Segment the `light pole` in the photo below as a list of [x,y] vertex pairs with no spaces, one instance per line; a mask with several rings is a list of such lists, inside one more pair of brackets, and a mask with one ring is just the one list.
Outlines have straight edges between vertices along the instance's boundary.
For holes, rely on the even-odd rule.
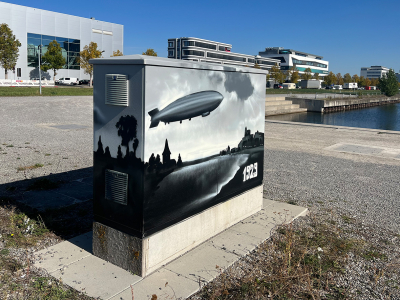
[[40,92],[40,96],[42,93],[41,76],[41,49],[42,45],[38,45],[38,54],[39,58],[38,56],[39,66],[39,80]]

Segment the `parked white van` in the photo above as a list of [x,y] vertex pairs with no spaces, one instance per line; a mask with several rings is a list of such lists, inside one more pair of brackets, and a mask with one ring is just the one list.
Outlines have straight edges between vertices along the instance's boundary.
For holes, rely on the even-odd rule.
[[79,84],[79,79],[77,78],[73,78],[67,77],[69,78],[61,78],[58,80],[58,84],[69,85],[75,85]]
[[296,89],[296,84],[294,83],[282,83],[283,90],[284,89]]
[[343,86],[341,85],[335,85],[334,84],[333,89],[342,90],[343,88]]

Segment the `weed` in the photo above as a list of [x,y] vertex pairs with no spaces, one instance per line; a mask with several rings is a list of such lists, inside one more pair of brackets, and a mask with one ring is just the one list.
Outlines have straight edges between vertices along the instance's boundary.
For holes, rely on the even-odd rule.
[[368,260],[380,259],[381,260],[387,260],[387,256],[386,255],[381,253],[375,249],[371,249],[362,254],[363,257]]
[[20,167],[17,168],[17,171],[20,171],[31,170],[43,167],[45,165],[38,163],[35,164],[35,165]]
[[7,256],[9,254],[9,250],[7,249],[3,249],[0,251],[0,255]]
[[42,179],[35,180],[32,184],[28,186],[27,190],[48,190],[55,189],[59,187],[59,183],[52,181],[46,178],[40,178]]
[[15,147],[11,144],[9,145],[5,146],[7,147]]
[[348,224],[352,224],[354,223],[354,219],[345,215],[342,215],[341,217],[344,222]]
[[45,156],[50,156],[51,154],[46,153]]
[[297,205],[297,202],[293,200],[288,200],[287,203],[293,205]]

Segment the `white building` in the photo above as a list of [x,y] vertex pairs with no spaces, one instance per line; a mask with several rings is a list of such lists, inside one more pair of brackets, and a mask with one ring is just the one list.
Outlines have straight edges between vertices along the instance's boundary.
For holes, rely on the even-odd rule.
[[264,49],[266,50],[258,53],[261,57],[277,59],[280,60],[280,69],[287,71],[292,67],[296,67],[300,74],[303,74],[306,69],[310,68],[312,74],[318,73],[322,77],[328,75],[329,63],[328,61],[324,60],[322,56],[311,54],[290,49],[285,49],[281,47],[272,47]]
[[[63,55],[66,60],[66,64],[63,69],[58,70],[56,77],[75,77],[81,79],[90,77],[86,73],[85,75],[79,64],[79,52],[83,50],[83,47],[93,41],[97,43],[99,50],[104,51],[103,57],[110,57],[114,51],[118,50],[123,51],[123,25],[116,24],[85,18],[18,5],[0,2],[0,23],[6,23],[20,42],[19,57],[15,68],[15,72],[8,70],[8,79],[18,79],[25,80],[39,77],[38,74],[38,46],[43,44],[42,55],[47,51],[47,45],[55,39],[61,46]],[[53,80],[53,72],[50,70],[42,75],[49,80]],[[0,68],[0,79],[5,79],[5,74],[4,69]],[[73,5],[79,5],[78,2]]]
[[361,68],[360,76],[364,76],[362,77],[367,78],[373,79],[376,78],[380,78],[389,71],[389,68],[388,68],[381,66],[373,66],[369,67],[365,67]]
[[275,64],[279,65],[281,61],[274,59],[251,55],[242,54],[231,52],[232,46],[233,45],[224,43],[191,37],[183,37],[177,38],[168,39],[168,58],[187,60],[211,63],[233,65],[237,65],[253,67],[257,63],[261,69],[270,70]]

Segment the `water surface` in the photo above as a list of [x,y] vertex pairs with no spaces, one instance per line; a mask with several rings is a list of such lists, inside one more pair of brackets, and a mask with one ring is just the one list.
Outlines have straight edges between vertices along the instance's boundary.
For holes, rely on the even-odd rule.
[[268,120],[273,120],[288,121],[319,124],[343,126],[364,128],[388,130],[400,131],[400,103],[392,104],[368,108],[346,111],[327,113],[326,114],[313,112],[290,114],[265,117]]

